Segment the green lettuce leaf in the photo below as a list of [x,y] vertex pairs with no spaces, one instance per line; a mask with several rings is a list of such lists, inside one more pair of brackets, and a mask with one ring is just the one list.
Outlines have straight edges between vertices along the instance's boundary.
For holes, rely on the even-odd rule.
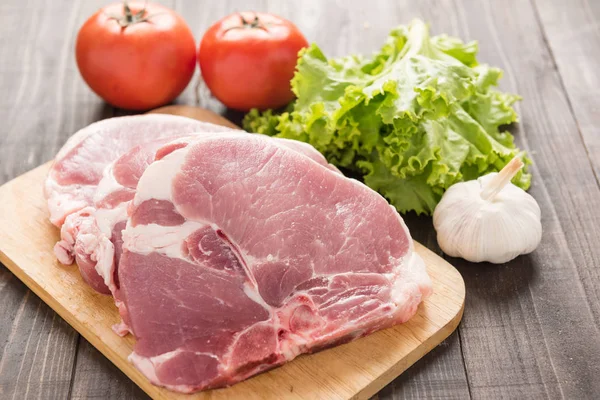
[[[334,164],[361,174],[366,184],[383,195],[401,212],[432,213],[445,190],[455,183],[476,178],[484,174],[499,170],[518,154],[526,164],[530,163],[525,154],[515,147],[512,135],[501,128],[518,120],[512,105],[520,97],[497,90],[497,85],[502,73],[499,69],[477,63],[477,42],[464,43],[458,39],[443,35],[431,37],[427,25],[418,19],[407,25],[393,29],[379,52],[367,59],[358,55],[329,60],[315,44],[301,51],[292,85],[297,98],[283,113],[251,111],[244,119],[244,126],[248,131],[309,142]],[[524,189],[529,188],[531,176],[522,170],[512,181]]]

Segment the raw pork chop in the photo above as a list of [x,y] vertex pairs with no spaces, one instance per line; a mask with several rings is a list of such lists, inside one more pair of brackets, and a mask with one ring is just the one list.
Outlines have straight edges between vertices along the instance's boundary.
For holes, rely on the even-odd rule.
[[90,248],[98,249],[98,253],[109,254],[101,250],[110,244],[101,242],[96,234],[94,194],[107,166],[133,147],[142,142],[147,142],[165,138],[169,140],[197,132],[212,132],[231,131],[231,129],[177,116],[153,114],[140,116],[131,116],[108,119],[92,124],[73,135],[58,153],[45,183],[45,194],[48,201],[51,222],[61,228],[61,240],[55,247],[55,252],[60,262],[69,265],[76,259],[84,280],[97,291],[108,294],[110,292],[103,280],[94,270],[97,259],[91,257]]
[[400,216],[380,195],[357,181],[347,178],[289,149],[275,145],[271,139],[254,135],[200,139],[186,147],[170,146],[144,171],[129,211],[130,218],[123,233],[123,251],[118,272],[121,294],[132,332],[138,338],[129,360],[153,383],[182,393],[229,385],[286,362],[298,355],[343,343],[407,320],[413,316],[419,304],[432,290],[423,262],[413,249],[412,239]]
[[[140,177],[156,156],[161,157],[160,153],[156,154],[159,149],[163,153],[182,147],[202,137],[216,135],[209,132],[199,132],[191,136],[183,137],[173,141],[165,139],[156,140],[133,148],[107,167],[94,196],[95,209],[88,220],[89,224],[78,233],[74,248],[82,275],[101,281],[108,287],[122,316],[122,322],[115,326],[115,331],[122,336],[129,333],[129,324],[126,310],[121,300],[117,271],[122,251],[122,231],[125,227],[127,219],[127,209],[135,194],[135,190]],[[277,145],[289,148],[312,159],[322,165],[338,173],[337,168],[327,162],[323,155],[306,143],[285,139],[275,138],[270,140]],[[232,130],[228,132],[218,132],[219,136],[229,134],[240,135],[241,131]],[[69,220],[75,213],[68,217],[63,229],[69,224]]]
[[151,114],[149,115],[118,117],[96,122],[82,129],[73,135],[61,149],[57,155],[45,183],[45,192],[50,212],[50,219],[53,224],[60,227],[68,215],[93,204],[93,197],[96,188],[102,177],[105,167],[136,145],[145,142],[167,137],[172,137],[176,134],[183,135],[199,131],[214,131],[217,126],[217,131],[230,130],[229,128],[221,127],[178,116]]
[[[55,253],[61,263],[69,265],[76,260],[82,276],[91,287],[102,293],[109,294],[117,288],[112,285],[120,256],[121,231],[127,218],[127,205],[133,197],[138,179],[153,159],[156,150],[172,140],[191,135],[217,135],[238,131],[217,125],[195,121],[187,118],[161,115],[116,118],[93,124],[75,134],[59,153],[46,183],[50,209],[55,210],[53,223],[65,219],[61,229],[61,240],[55,245]],[[289,147],[333,169],[321,154],[308,144],[284,139],[274,139],[281,145]],[[120,325],[119,333],[126,333],[126,325]],[[69,214],[64,218],[65,212]]]
[[[136,146],[105,168],[104,175],[97,188],[94,198],[94,208],[88,207],[83,210],[87,217],[81,218],[82,211],[69,215],[61,231],[72,232],[71,219],[79,226],[74,236],[74,243],[63,240],[56,245],[61,248],[73,248],[81,273],[88,282],[98,282],[102,284],[93,287],[108,288],[107,292],[112,294],[122,316],[122,322],[115,326],[115,331],[122,336],[129,332],[127,313],[121,300],[117,271],[122,251],[122,232],[127,220],[127,209],[134,196],[138,181],[148,166],[155,158],[157,150],[165,152],[184,146],[202,137],[217,135],[239,135],[241,131],[232,130],[215,133],[202,131],[173,141],[169,139],[161,139]],[[286,147],[306,156],[339,174],[338,169],[328,163],[321,153],[306,143],[285,139],[269,139],[277,145]]]

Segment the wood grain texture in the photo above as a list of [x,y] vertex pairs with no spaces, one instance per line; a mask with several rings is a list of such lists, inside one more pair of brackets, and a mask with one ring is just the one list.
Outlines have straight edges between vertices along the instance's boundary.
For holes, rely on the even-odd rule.
[[92,399],[104,400],[105,399],[143,399],[149,397],[139,387],[85,339],[80,337],[76,363],[74,367],[73,385],[70,398],[75,400]]
[[0,327],[0,387],[0,398],[5,399],[37,398],[42,399],[63,399],[68,396],[77,337],[76,332],[36,296],[31,293],[19,280],[3,268],[0,272]]
[[374,394],[443,340],[456,329],[463,312],[465,289],[461,276],[451,265],[420,244],[415,243],[415,250],[423,258],[433,282],[434,294],[420,305],[418,313],[406,323],[374,333],[362,339],[308,356],[301,356],[282,366],[225,389],[204,392],[193,395],[181,395],[153,385],[126,359],[132,351],[134,340],[132,336],[120,338],[110,328],[120,320],[112,298],[95,292],[83,282],[75,265],[64,267],[53,257],[52,248],[58,237],[58,231],[47,219],[46,202],[40,191],[31,191],[31,187],[42,187],[50,164],[45,164],[0,187],[0,195],[5,205],[0,212],[0,260],[44,301],[154,399],[245,399],[254,398],[293,399],[316,398],[343,399],[365,399]]
[[533,3],[539,16],[549,49],[552,55],[568,97],[570,107],[576,118],[579,131],[584,141],[590,161],[593,165],[597,181],[600,181],[600,97],[597,90],[600,86],[600,75],[598,71],[600,64],[600,2],[593,0],[573,0],[568,2],[557,0],[534,0]]
[[[465,383],[465,371],[461,362],[462,358],[458,334],[451,337],[438,346],[427,356],[436,358],[437,362],[433,363],[427,359],[420,360],[410,369],[396,379],[378,393],[378,399],[392,398],[397,399],[430,399],[459,400],[468,399],[470,395],[468,387]],[[447,368],[454,364],[456,368]]]
[[472,398],[559,398],[578,399],[597,398],[600,391],[600,381],[594,378],[600,371],[600,332],[598,328],[598,303],[600,251],[597,245],[600,234],[600,193],[582,140],[541,27],[537,23],[535,10],[529,2],[516,0],[499,2],[472,0],[447,9],[450,19],[461,15],[466,37],[479,39],[482,60],[505,69],[504,89],[521,94],[524,100],[516,106],[522,122],[515,127],[517,142],[531,153],[534,163],[532,170],[534,178],[531,193],[538,201],[542,210],[543,239],[541,245],[532,255],[521,257],[502,266],[478,265],[452,259],[465,278],[468,294],[466,315],[459,331]]
[[[597,97],[600,37],[598,33],[599,3],[594,0],[536,0],[530,1],[478,0],[323,1],[233,0],[216,1],[168,0],[159,2],[175,8],[190,23],[197,41],[212,21],[237,9],[270,10],[292,19],[311,41],[317,41],[328,55],[342,55],[354,52],[369,53],[380,46],[390,28],[418,16],[427,19],[436,33],[444,32],[480,41],[481,59],[506,69],[503,87],[525,96],[518,108],[522,122],[515,130],[519,144],[532,151],[535,164],[532,193],[542,206],[544,234],[541,247],[535,254],[500,267],[468,264],[454,259],[466,279],[468,299],[461,331],[398,378],[379,398],[514,398],[598,398],[596,341],[600,316],[598,234],[598,120]],[[3,122],[0,128],[0,184],[52,158],[70,134],[93,121],[124,113],[103,104],[81,81],[72,55],[76,31],[85,18],[107,2],[102,0],[4,0],[0,2],[0,116]],[[79,397],[144,398],[142,392],[133,392],[128,380],[63,322],[64,330],[42,320],[45,306],[2,266],[0,268],[0,398],[46,398],[40,387],[53,387],[48,398],[68,398],[69,384],[61,374],[72,370],[72,396]],[[410,216],[406,219],[414,237],[440,254],[429,219]],[[241,115],[227,111],[202,88],[200,104],[239,122]],[[191,84],[176,103],[194,104],[194,88]],[[55,354],[56,338],[63,340],[62,358]],[[22,370],[18,385],[14,384],[14,371]],[[30,334],[30,348],[24,354]],[[595,165],[595,178],[590,163]]]
[[[470,398],[468,383],[458,332],[456,332],[391,383],[378,394],[378,400],[393,399],[452,399],[461,400]],[[424,216],[417,216],[412,213],[403,217],[413,238],[443,258],[443,253],[438,246],[431,218]]]
[[[79,80],[73,61],[72,46],[77,23],[89,10],[70,0],[59,0],[50,2],[9,0],[0,2],[0,90],[2,94],[0,101],[0,115],[2,122],[0,129],[0,184],[50,159],[73,131],[88,124],[90,120],[106,117],[105,110]],[[0,266],[0,399],[63,399],[68,398],[76,353],[78,334],[36,296],[28,291],[25,286],[2,266]]]

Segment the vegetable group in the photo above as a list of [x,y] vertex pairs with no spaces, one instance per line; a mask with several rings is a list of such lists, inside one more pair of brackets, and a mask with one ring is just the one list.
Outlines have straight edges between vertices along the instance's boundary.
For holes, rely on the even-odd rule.
[[[327,59],[315,44],[301,53],[291,87],[298,98],[282,115],[254,110],[245,118],[244,127],[250,131],[305,141],[313,145],[335,164],[362,174],[367,185],[383,194],[401,212],[431,213],[446,189],[456,182],[473,179],[490,172],[498,171],[518,153],[510,133],[500,130],[500,126],[517,121],[517,115],[511,106],[519,96],[500,92],[495,87],[502,72],[498,69],[478,64],[476,59],[477,47],[475,42],[468,43],[443,35],[431,37],[426,24],[416,19],[408,26],[400,26],[392,31],[381,49],[370,58],[350,56],[339,59]],[[512,182],[525,190],[530,184],[530,175],[520,170]]]
[[215,97],[230,108],[246,111],[252,108],[266,109],[280,107],[290,102],[295,97],[291,90],[290,82],[293,77],[299,51],[309,44],[295,25],[284,19],[271,14],[248,12],[243,12],[227,16],[210,27],[201,41],[198,57],[203,79]]
[[76,45],[76,60],[81,74],[88,85],[103,99],[114,106],[134,110],[145,110],[163,105],[171,101],[181,93],[191,80],[196,64],[196,47],[192,33],[183,19],[173,11],[160,5],[137,2],[128,2],[112,4],[100,10],[87,20],[78,33]]

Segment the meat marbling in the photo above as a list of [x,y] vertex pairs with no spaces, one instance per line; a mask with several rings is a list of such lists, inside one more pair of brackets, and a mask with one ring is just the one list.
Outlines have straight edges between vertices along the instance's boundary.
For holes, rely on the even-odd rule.
[[[80,130],[70,138],[58,153],[52,166],[45,184],[45,192],[50,212],[50,219],[53,224],[60,227],[68,215],[93,204],[93,197],[97,186],[102,178],[105,167],[136,145],[146,141],[150,141],[166,137],[172,137],[176,134],[182,135],[207,130],[214,131],[215,125],[201,122],[185,117],[155,114],[150,115],[117,117],[96,122]],[[219,130],[230,130],[224,127],[218,127]]]
[[400,216],[381,196],[364,185],[327,168],[288,148],[275,145],[272,139],[253,135],[209,137],[196,140],[186,146],[173,146],[160,152],[160,158],[149,166],[140,179],[123,236],[123,250],[118,275],[124,312],[137,339],[130,361],[153,383],[182,393],[229,385],[288,361],[298,355],[353,340],[376,330],[404,322],[413,316],[420,302],[432,292],[431,283],[420,257],[414,252],[412,239]]
[[61,263],[69,265],[76,259],[84,280],[97,291],[107,294],[110,292],[104,281],[95,270],[95,266],[100,256],[110,257],[109,251],[103,251],[111,246],[110,242],[103,241],[95,221],[96,206],[94,196],[107,166],[138,144],[167,138],[169,140],[196,132],[211,132],[230,131],[231,129],[197,121],[189,118],[168,115],[152,114],[153,115],[117,117],[94,123],[80,130],[70,138],[57,155],[46,180],[44,189],[48,204],[51,222],[61,228],[61,240],[55,247],[55,254]]
[[[197,121],[184,117],[161,115],[146,115],[140,116],[114,118],[95,123],[77,132],[65,145],[58,154],[46,181],[45,190],[53,224],[61,227],[61,240],[55,245],[55,254],[61,263],[69,265],[75,260],[85,281],[94,289],[105,294],[114,293],[118,288],[114,281],[115,273],[120,257],[121,231],[127,218],[127,207],[135,192],[137,182],[147,166],[153,161],[156,150],[173,140],[191,135],[198,136],[240,132],[229,128]],[[278,144],[289,147],[332,169],[323,156],[311,146],[304,143],[283,139],[276,139]],[[118,330],[122,335],[128,331],[123,323]]]
[[[101,280],[108,288],[113,297],[122,317],[121,323],[115,326],[115,332],[121,335],[129,334],[129,321],[121,297],[117,272],[122,250],[122,231],[127,220],[127,209],[134,196],[138,181],[145,170],[156,157],[162,158],[162,154],[184,146],[200,137],[229,135],[236,136],[242,131],[231,130],[219,132],[198,131],[192,136],[179,137],[175,140],[161,139],[136,146],[108,166],[94,196],[95,207],[90,218],[83,219],[86,224],[83,230],[79,230],[75,244],[75,252],[80,270],[86,281]],[[285,139],[271,139],[276,145],[289,148],[338,173],[338,170],[327,162],[323,155],[307,144]],[[160,218],[162,214],[158,214],[156,218]],[[247,133],[241,133],[244,137]]]

